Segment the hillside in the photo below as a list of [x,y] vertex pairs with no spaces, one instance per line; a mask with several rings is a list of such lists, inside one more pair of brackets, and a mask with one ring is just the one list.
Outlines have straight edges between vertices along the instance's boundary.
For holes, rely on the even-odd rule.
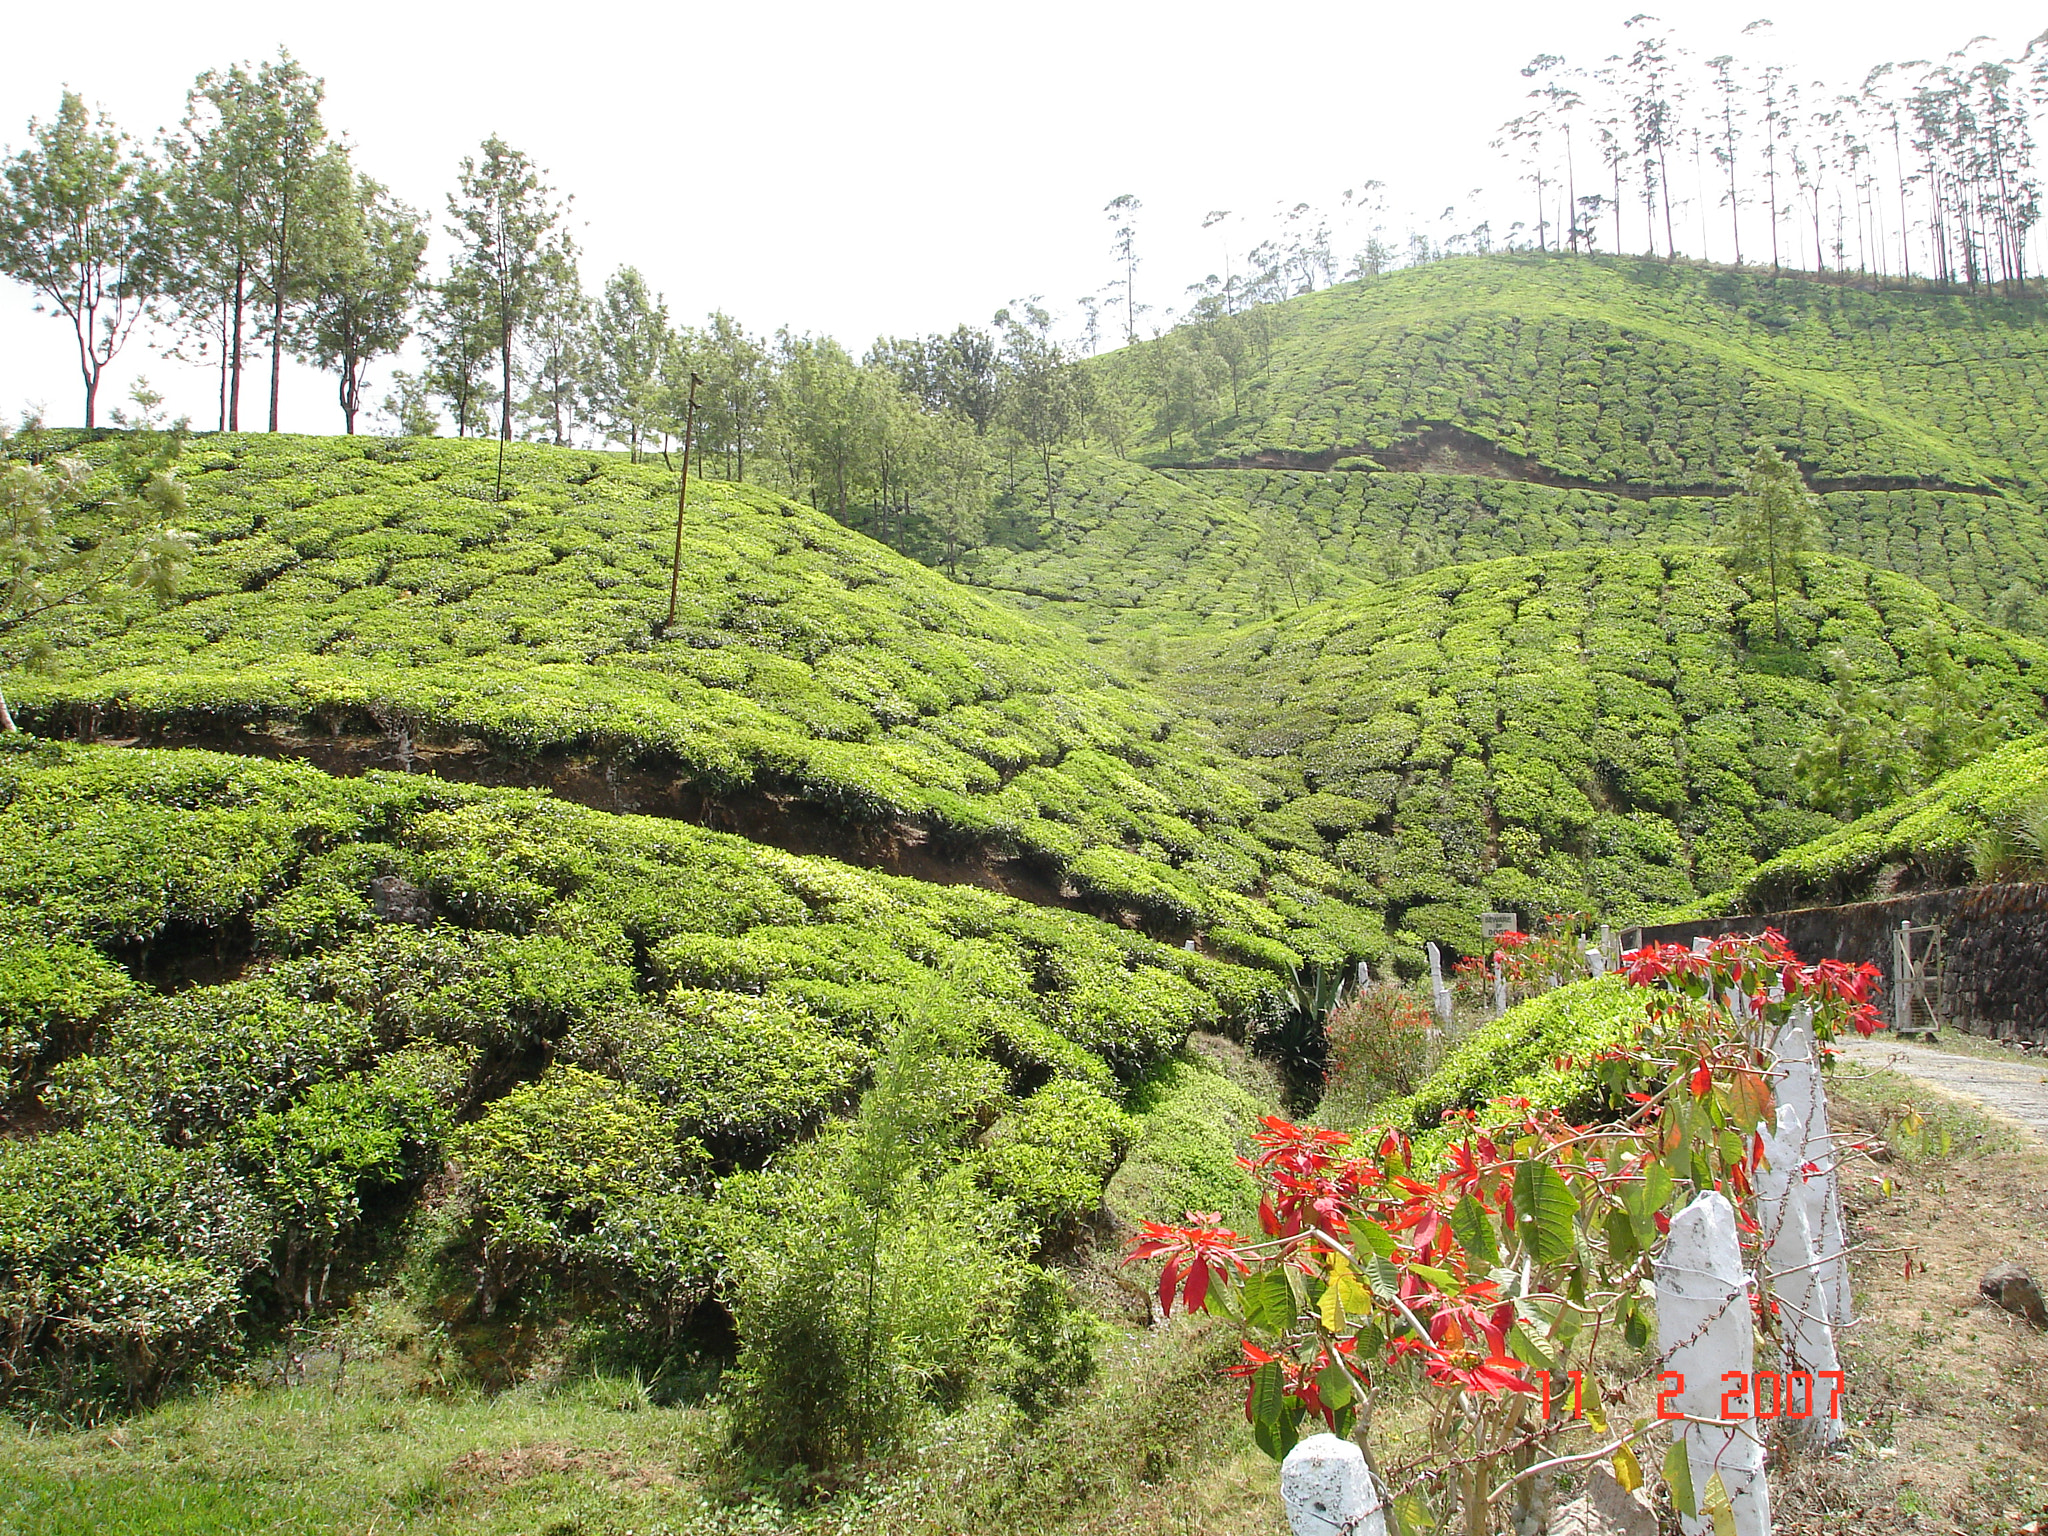
[[1739,883],[1699,901],[1672,918],[1732,915],[1866,899],[1921,885],[1946,885],[2021,872],[2038,879],[2048,858],[2048,740],[2038,734],[2017,740],[1943,777],[1923,789],[1764,862]]
[[1212,325],[1193,325],[1092,361],[1093,375],[1130,423],[1133,462],[1079,450],[1069,455],[1055,519],[1026,484],[969,567],[972,580],[1095,629],[1179,631],[1267,617],[1274,610],[1445,563],[1632,541],[1701,542],[1712,537],[1757,443],[1775,442],[1801,463],[1822,502],[1823,548],[1908,574],[1977,614],[2035,629],[2048,619],[2034,604],[2047,589],[2048,331],[2039,304],[1890,292],[1652,262],[1499,256],[1436,262],[1263,307],[1234,393],[1216,361],[1200,427],[1189,432],[1178,358],[1226,353]]
[[422,767],[452,778],[543,786],[609,810],[649,810],[928,879],[980,883],[1186,937],[1198,928],[1253,954],[1272,941],[1332,957],[1374,949],[1378,933],[1321,893],[1330,872],[1245,831],[1265,792],[1209,749],[1177,709],[1089,657],[1083,647],[783,498],[750,486],[692,487],[678,624],[664,627],[676,479],[657,465],[527,444],[510,449],[505,501],[493,500],[494,449],[476,442],[206,437],[182,466],[199,550],[170,611],[47,634],[53,648],[37,670],[9,677],[9,692],[32,730],[307,757],[331,768]]
[[[420,1283],[487,1356],[494,1313],[542,1319],[609,1307],[614,1346],[665,1361],[728,1256],[776,1247],[748,1222],[858,1180],[865,1167],[833,1126],[874,1080],[928,1178],[975,1202],[990,1266],[1029,1251],[1091,1212],[1131,1133],[1117,1100],[1197,1028],[1242,1027],[1262,1010],[1272,977],[999,895],[871,874],[667,821],[592,811],[543,795],[382,773],[336,780],[311,767],[188,751],[139,752],[11,738],[0,745],[0,1289],[21,1309],[0,1349],[0,1402],[46,1412],[103,1395],[143,1399],[241,1353],[243,1336],[318,1312],[389,1268],[400,1232],[441,1267]],[[754,1171],[770,1161],[809,1171],[792,1187]],[[972,1302],[974,1272],[951,1279]]]
[[1834,557],[1807,557],[1786,608],[1789,645],[1776,646],[1767,597],[1732,577],[1716,552],[1669,546],[1518,557],[1442,568],[1222,638],[1169,679],[1185,698],[1214,713],[1225,741],[1289,789],[1290,801],[1253,824],[1264,837],[1300,848],[1343,869],[1352,900],[1385,912],[1389,928],[1475,947],[1479,910],[1584,911],[1623,921],[1742,881],[1761,860],[1838,825],[1825,809],[1879,793],[1886,773],[1930,776],[2009,735],[2038,727],[2048,686],[2048,647],[1980,624],[1907,579]]

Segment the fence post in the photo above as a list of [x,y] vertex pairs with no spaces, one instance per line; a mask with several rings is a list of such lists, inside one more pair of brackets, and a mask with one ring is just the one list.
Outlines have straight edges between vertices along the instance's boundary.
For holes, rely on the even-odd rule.
[[[1711,1190],[1695,1198],[1674,1220],[1655,1270],[1659,1354],[1665,1371],[1659,1386],[1676,1374],[1679,1389],[1663,1397],[1689,1418],[1720,1421],[1753,1411],[1747,1384],[1754,1380],[1754,1331],[1733,1206],[1720,1194]],[[1673,1438],[1685,1444],[1696,1499],[1703,1499],[1710,1478],[1718,1472],[1733,1508],[1737,1536],[1770,1536],[1771,1518],[1763,1446],[1751,1417],[1728,1423],[1675,1422]],[[1685,1536],[1713,1536],[1714,1521],[1704,1513],[1682,1519]],[[1730,1393],[1722,1377],[1738,1373],[1746,1389]],[[1721,1413],[1725,1394],[1732,1413]]]
[[1386,1536],[1385,1500],[1358,1445],[1333,1434],[1319,1433],[1300,1440],[1287,1454],[1280,1471],[1280,1492],[1294,1536]]
[[1452,1021],[1452,1008],[1450,994],[1443,981],[1441,956],[1437,943],[1427,942],[1426,947],[1430,968],[1432,996],[1432,1002],[1441,1027],[1448,1028]]

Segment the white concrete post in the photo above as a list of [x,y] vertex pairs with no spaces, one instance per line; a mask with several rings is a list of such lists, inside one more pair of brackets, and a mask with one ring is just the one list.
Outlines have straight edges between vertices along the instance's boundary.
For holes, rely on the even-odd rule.
[[1368,962],[1362,958],[1357,964],[1356,977],[1356,991],[1362,992],[1372,985]]
[[1902,920],[1893,939],[1892,994],[1895,1029],[1903,1032],[1914,1028],[1912,1012],[1912,976],[1910,920]]
[[[1699,1195],[1674,1220],[1655,1269],[1659,1353],[1666,1372],[1679,1376],[1680,1388],[1667,1400],[1688,1417],[1721,1420],[1725,1373],[1740,1373],[1745,1390],[1729,1399],[1731,1409],[1749,1413],[1754,1354],[1748,1278],[1743,1270],[1734,1209],[1718,1191]],[[1738,1536],[1770,1536],[1771,1520],[1762,1441],[1751,1418],[1726,1424],[1674,1423],[1673,1437],[1686,1445],[1694,1493],[1699,1497],[1717,1471],[1732,1503]],[[1712,1536],[1713,1521],[1704,1513],[1682,1520],[1685,1536]]]
[[1507,985],[1504,968],[1500,961],[1496,959],[1493,966],[1494,976],[1494,1008],[1496,1017],[1504,1014],[1507,1008]]
[[1279,1489],[1294,1536],[1386,1536],[1385,1501],[1358,1445],[1329,1433],[1319,1433],[1299,1441],[1282,1461]]
[[1818,1068],[1819,1054],[1810,1005],[1800,1005],[1781,1029],[1774,1045],[1779,1064],[1778,1094],[1781,1110],[1788,1105],[1796,1111],[1806,1130],[1797,1166],[1801,1171],[1810,1163],[1816,1171],[1803,1177],[1799,1190],[1819,1266],[1816,1272],[1826,1299],[1828,1320],[1837,1332],[1854,1320],[1835,1150],[1824,1085]]
[[[1803,1421],[1824,1446],[1842,1439],[1841,1420],[1827,1411],[1835,1396],[1818,1374],[1841,1369],[1830,1322],[1830,1308],[1808,1222],[1801,1158],[1807,1128],[1797,1107],[1781,1103],[1774,1132],[1765,1142],[1765,1165],[1758,1173],[1759,1216],[1766,1245],[1763,1263],[1767,1294],[1777,1302],[1782,1361],[1786,1370],[1808,1373],[1805,1403],[1813,1412]],[[1784,1394],[1791,1388],[1781,1387],[1781,1407],[1790,1410]]]
[[1430,968],[1432,1001],[1441,1026],[1448,1028],[1452,1021],[1452,1006],[1450,994],[1443,980],[1441,954],[1436,943],[1430,941],[1426,946]]

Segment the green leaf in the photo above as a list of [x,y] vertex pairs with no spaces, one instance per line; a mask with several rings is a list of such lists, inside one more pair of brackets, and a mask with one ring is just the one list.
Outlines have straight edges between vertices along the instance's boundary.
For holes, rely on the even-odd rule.
[[1350,1231],[1355,1247],[1362,1244],[1383,1259],[1392,1259],[1397,1245],[1392,1235],[1376,1223],[1362,1220],[1351,1223]]
[[1671,1493],[1674,1507],[1684,1516],[1691,1518],[1698,1516],[1699,1509],[1692,1483],[1689,1458],[1685,1438],[1675,1438],[1663,1459],[1663,1474]]
[[1451,1212],[1450,1221],[1453,1233],[1477,1267],[1490,1268],[1499,1264],[1501,1260],[1492,1220],[1483,1206],[1468,1193]]
[[1460,1287],[1457,1277],[1451,1273],[1440,1268],[1418,1263],[1411,1263],[1408,1267],[1409,1271],[1438,1290],[1451,1295],[1457,1294]]
[[1275,1333],[1284,1332],[1293,1325],[1297,1314],[1294,1295],[1285,1276],[1281,1272],[1268,1270],[1248,1277],[1241,1287],[1242,1303],[1247,1321],[1256,1327]]
[[1562,1263],[1573,1254],[1577,1205],[1569,1186],[1553,1166],[1531,1158],[1518,1165],[1514,1187],[1515,1203],[1523,1241],[1540,1263]]
[[1546,1371],[1554,1371],[1558,1369],[1557,1363],[1531,1336],[1524,1328],[1519,1321],[1508,1330],[1507,1345],[1510,1354],[1527,1364]]
[[1435,1527],[1435,1522],[1426,1504],[1419,1494],[1406,1491],[1391,1502],[1390,1511],[1397,1519],[1401,1536],[1421,1536]]

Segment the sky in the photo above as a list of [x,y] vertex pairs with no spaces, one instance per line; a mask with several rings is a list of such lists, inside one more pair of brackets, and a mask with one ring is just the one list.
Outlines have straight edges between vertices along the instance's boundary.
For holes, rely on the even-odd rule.
[[[1457,204],[1463,226],[1511,210],[1512,173],[1486,146],[1528,88],[1518,69],[1542,51],[1589,65],[1624,47],[1625,6],[1485,1],[1465,5],[1147,0],[703,4],[455,7],[429,0],[327,7],[102,0],[87,33],[67,7],[31,6],[8,21],[9,68],[0,73],[0,146],[16,150],[69,85],[141,138],[174,128],[197,73],[286,47],[327,84],[325,121],[355,146],[357,166],[442,223],[459,160],[491,132],[528,153],[573,200],[573,223],[589,288],[623,263],[638,265],[681,321],[721,306],[759,333],[781,326],[837,335],[857,352],[875,337],[986,323],[997,306],[1036,294],[1065,314],[1112,279],[1106,202],[1124,192],[1140,198],[1138,296],[1162,320],[1189,283],[1220,267],[1224,245],[1200,224],[1210,210],[1232,210],[1224,232],[1300,200],[1335,209],[1345,188],[1383,181],[1397,237]],[[1744,10],[1687,0],[1657,13],[1698,54],[1767,52],[1795,71],[1853,82],[1874,62],[1940,56],[1984,33],[2018,50],[2048,21],[2034,4],[1981,0],[1962,11],[1882,0],[1755,0]],[[0,417],[41,406],[54,424],[79,420],[83,399],[68,322],[34,314],[28,291],[0,279]],[[101,407],[121,402],[139,373],[203,427],[215,414],[210,373],[160,356],[140,333],[109,372]],[[282,392],[286,430],[339,431],[331,380],[291,365]],[[1760,14],[1774,21],[1763,46],[1736,34]],[[429,260],[438,270],[451,245],[442,234]]]

